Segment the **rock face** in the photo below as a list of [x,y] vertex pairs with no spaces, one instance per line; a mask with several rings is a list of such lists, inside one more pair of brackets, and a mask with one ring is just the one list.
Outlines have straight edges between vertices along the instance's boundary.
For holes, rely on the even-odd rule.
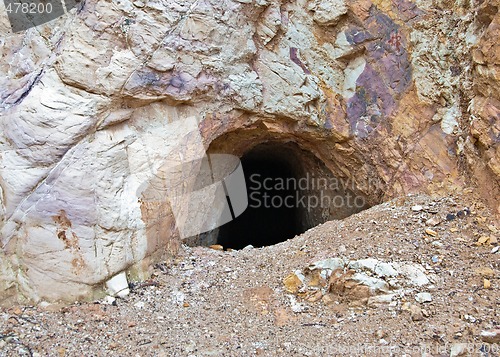
[[0,140],[0,218],[1,222],[0,295],[7,302],[19,299],[71,301],[99,294],[106,281],[126,270],[129,276],[144,276],[153,262],[173,257],[180,242],[167,198],[155,197],[152,183],[165,165],[197,156],[206,149],[240,156],[255,145],[266,141],[293,142],[318,157],[335,176],[349,181],[374,204],[386,198],[413,191],[442,192],[461,188],[466,182],[477,186],[495,206],[500,193],[500,50],[497,41],[500,34],[499,1],[485,1],[475,8],[467,2],[380,0],[283,2],[275,0],[114,1],[110,3],[89,0],[63,17],[21,33],[11,34],[5,11],[1,11]]

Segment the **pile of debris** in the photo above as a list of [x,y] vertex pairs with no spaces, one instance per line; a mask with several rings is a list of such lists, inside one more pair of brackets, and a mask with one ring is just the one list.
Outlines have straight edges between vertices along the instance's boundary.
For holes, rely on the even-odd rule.
[[[322,301],[325,305],[340,304],[346,304],[352,307],[366,306],[371,307],[386,304],[391,307],[410,311],[414,320],[421,320],[425,315],[425,311],[407,301],[409,295],[420,304],[432,301],[432,295],[428,292],[416,292],[416,290],[426,287],[432,288],[433,280],[437,278],[431,274],[427,274],[425,268],[419,264],[408,262],[385,262],[372,258],[357,260],[349,260],[341,258],[329,258],[311,264],[302,271],[298,270],[290,274],[284,279],[284,283],[286,291],[304,301],[312,303]],[[302,312],[307,310],[307,306],[303,303],[297,303],[296,299],[292,297],[292,309],[296,312]]]

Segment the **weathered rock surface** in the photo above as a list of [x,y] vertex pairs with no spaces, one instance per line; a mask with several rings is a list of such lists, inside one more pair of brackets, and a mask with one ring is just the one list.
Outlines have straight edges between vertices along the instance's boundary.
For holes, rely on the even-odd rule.
[[100,292],[108,279],[124,271],[137,276],[146,275],[151,262],[173,256],[180,245],[167,198],[151,199],[155,190],[150,184],[166,164],[196,156],[219,138],[217,148],[238,156],[260,141],[293,141],[319,158],[337,177],[349,181],[374,204],[385,198],[412,191],[440,191],[460,189],[468,182],[477,185],[498,209],[500,170],[500,87],[499,80],[500,52],[497,42],[500,30],[499,1],[485,1],[476,9],[465,3],[454,5],[439,1],[301,1],[290,3],[275,0],[103,2],[91,0],[80,10],[17,35],[10,32],[5,11],[1,11],[0,116],[0,220],[1,224],[0,297],[8,299],[57,300],[73,301]]

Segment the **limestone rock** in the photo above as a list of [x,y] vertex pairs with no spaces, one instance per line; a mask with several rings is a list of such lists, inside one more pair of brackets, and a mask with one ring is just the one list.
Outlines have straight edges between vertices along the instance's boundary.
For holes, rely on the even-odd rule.
[[313,19],[320,24],[325,25],[333,25],[338,22],[340,16],[346,14],[348,9],[346,3],[342,0],[311,0],[308,6],[308,10],[313,11]]
[[[410,191],[436,192],[462,188],[466,177],[474,176],[482,194],[498,207],[500,169],[499,122],[500,104],[498,35],[500,18],[495,2],[448,4],[437,14],[429,1],[310,1],[249,0],[142,2],[126,0],[112,3],[89,0],[79,9],[43,25],[13,34],[5,14],[0,14],[0,152],[0,297],[9,302],[25,298],[32,301],[76,300],[103,294],[103,282],[124,271],[134,277],[147,276],[152,263],[173,257],[181,242],[162,182],[165,169],[203,154],[210,145],[239,157],[255,145],[266,141],[293,142],[322,161],[334,176],[350,183],[354,191],[370,205]],[[401,263],[373,266],[366,263],[363,270],[386,277],[405,277],[417,287],[429,283],[423,269]]]
[[124,297],[129,294],[130,291],[129,286],[127,280],[126,274],[127,273],[123,272],[121,273],[116,275],[112,278],[106,282],[106,287],[108,291],[111,296]]

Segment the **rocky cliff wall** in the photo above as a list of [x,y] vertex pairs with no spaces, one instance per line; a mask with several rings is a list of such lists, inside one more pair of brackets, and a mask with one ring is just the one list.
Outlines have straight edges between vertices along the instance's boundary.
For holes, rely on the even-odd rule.
[[0,213],[1,227],[0,296],[8,301],[27,299],[36,301],[71,300],[99,295],[105,281],[121,272],[145,277],[152,262],[172,258],[180,244],[168,199],[149,199],[151,182],[166,163],[183,160],[205,149],[241,155],[259,143],[270,141],[294,142],[320,159],[336,177],[352,182],[374,204],[411,191],[445,193],[469,185],[481,191],[499,213],[500,148],[500,48],[497,43],[500,29],[499,2],[376,0],[300,0],[293,2],[269,0],[105,1],[89,0],[50,23],[13,35],[6,16],[1,15],[0,133]]

